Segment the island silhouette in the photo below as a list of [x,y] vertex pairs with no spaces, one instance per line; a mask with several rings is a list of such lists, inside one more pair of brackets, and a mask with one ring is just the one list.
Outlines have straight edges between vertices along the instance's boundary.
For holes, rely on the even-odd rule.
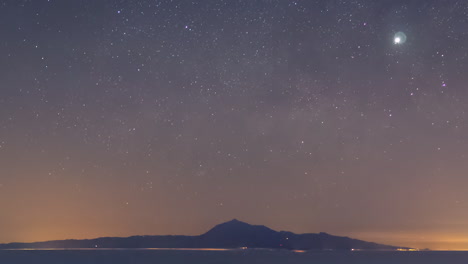
[[319,233],[296,234],[292,232],[284,231],[276,231],[262,225],[253,225],[234,219],[233,220],[217,225],[205,233],[197,236],[169,235],[118,237],[105,237],[92,239],[76,240],[61,240],[27,243],[16,243],[0,244],[0,249],[89,249],[91,248],[128,249],[168,248],[175,249],[249,249],[253,248],[299,250],[409,250],[411,248],[393,246],[374,243],[351,238],[331,235],[323,232]]

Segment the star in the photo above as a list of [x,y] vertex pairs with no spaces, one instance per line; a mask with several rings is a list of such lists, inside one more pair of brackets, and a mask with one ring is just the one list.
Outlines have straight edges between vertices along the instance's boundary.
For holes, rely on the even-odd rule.
[[400,44],[404,44],[406,42],[407,38],[406,34],[402,32],[397,32],[394,36],[394,44],[398,45]]

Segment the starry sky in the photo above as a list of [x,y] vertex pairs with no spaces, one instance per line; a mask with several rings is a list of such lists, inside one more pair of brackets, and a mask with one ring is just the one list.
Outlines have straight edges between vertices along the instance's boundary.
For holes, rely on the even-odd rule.
[[216,224],[235,218],[251,223],[294,232],[325,232],[395,245],[439,249],[468,249],[468,47],[468,3],[463,0],[302,0],[206,0],[202,1],[168,0],[78,0],[4,0],[0,7],[0,242],[160,234],[201,234]]

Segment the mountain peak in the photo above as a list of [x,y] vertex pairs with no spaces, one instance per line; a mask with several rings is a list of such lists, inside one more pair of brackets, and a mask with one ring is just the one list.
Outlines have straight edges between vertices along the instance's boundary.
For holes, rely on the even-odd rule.
[[276,231],[274,231],[262,225],[252,225],[245,222],[240,221],[236,219],[232,219],[232,220],[219,224],[214,227],[204,234],[207,235],[233,235],[241,233],[267,232],[272,232],[276,233]]
[[208,233],[215,231],[217,232],[221,231],[236,230],[248,228],[250,228],[254,226],[236,219],[233,219],[231,220],[217,225],[207,232]]
[[245,224],[249,225],[249,224],[238,220],[238,219],[235,218],[231,220],[224,223],[225,224]]
[[217,225],[201,236],[202,240],[206,242],[207,247],[211,247],[215,246],[220,247],[245,247],[256,247],[279,248],[282,243],[282,236],[280,233],[262,225],[253,225],[234,219]]

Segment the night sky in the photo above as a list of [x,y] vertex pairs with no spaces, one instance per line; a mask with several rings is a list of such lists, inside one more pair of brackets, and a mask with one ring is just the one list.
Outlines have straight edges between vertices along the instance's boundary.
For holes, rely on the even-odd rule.
[[138,1],[86,0],[2,0],[0,9],[0,242],[160,234],[201,234],[216,224],[235,218],[247,222],[300,233],[320,231],[388,244],[439,249],[468,249],[468,3],[464,0],[303,0],[205,0],[201,1],[143,0]]

